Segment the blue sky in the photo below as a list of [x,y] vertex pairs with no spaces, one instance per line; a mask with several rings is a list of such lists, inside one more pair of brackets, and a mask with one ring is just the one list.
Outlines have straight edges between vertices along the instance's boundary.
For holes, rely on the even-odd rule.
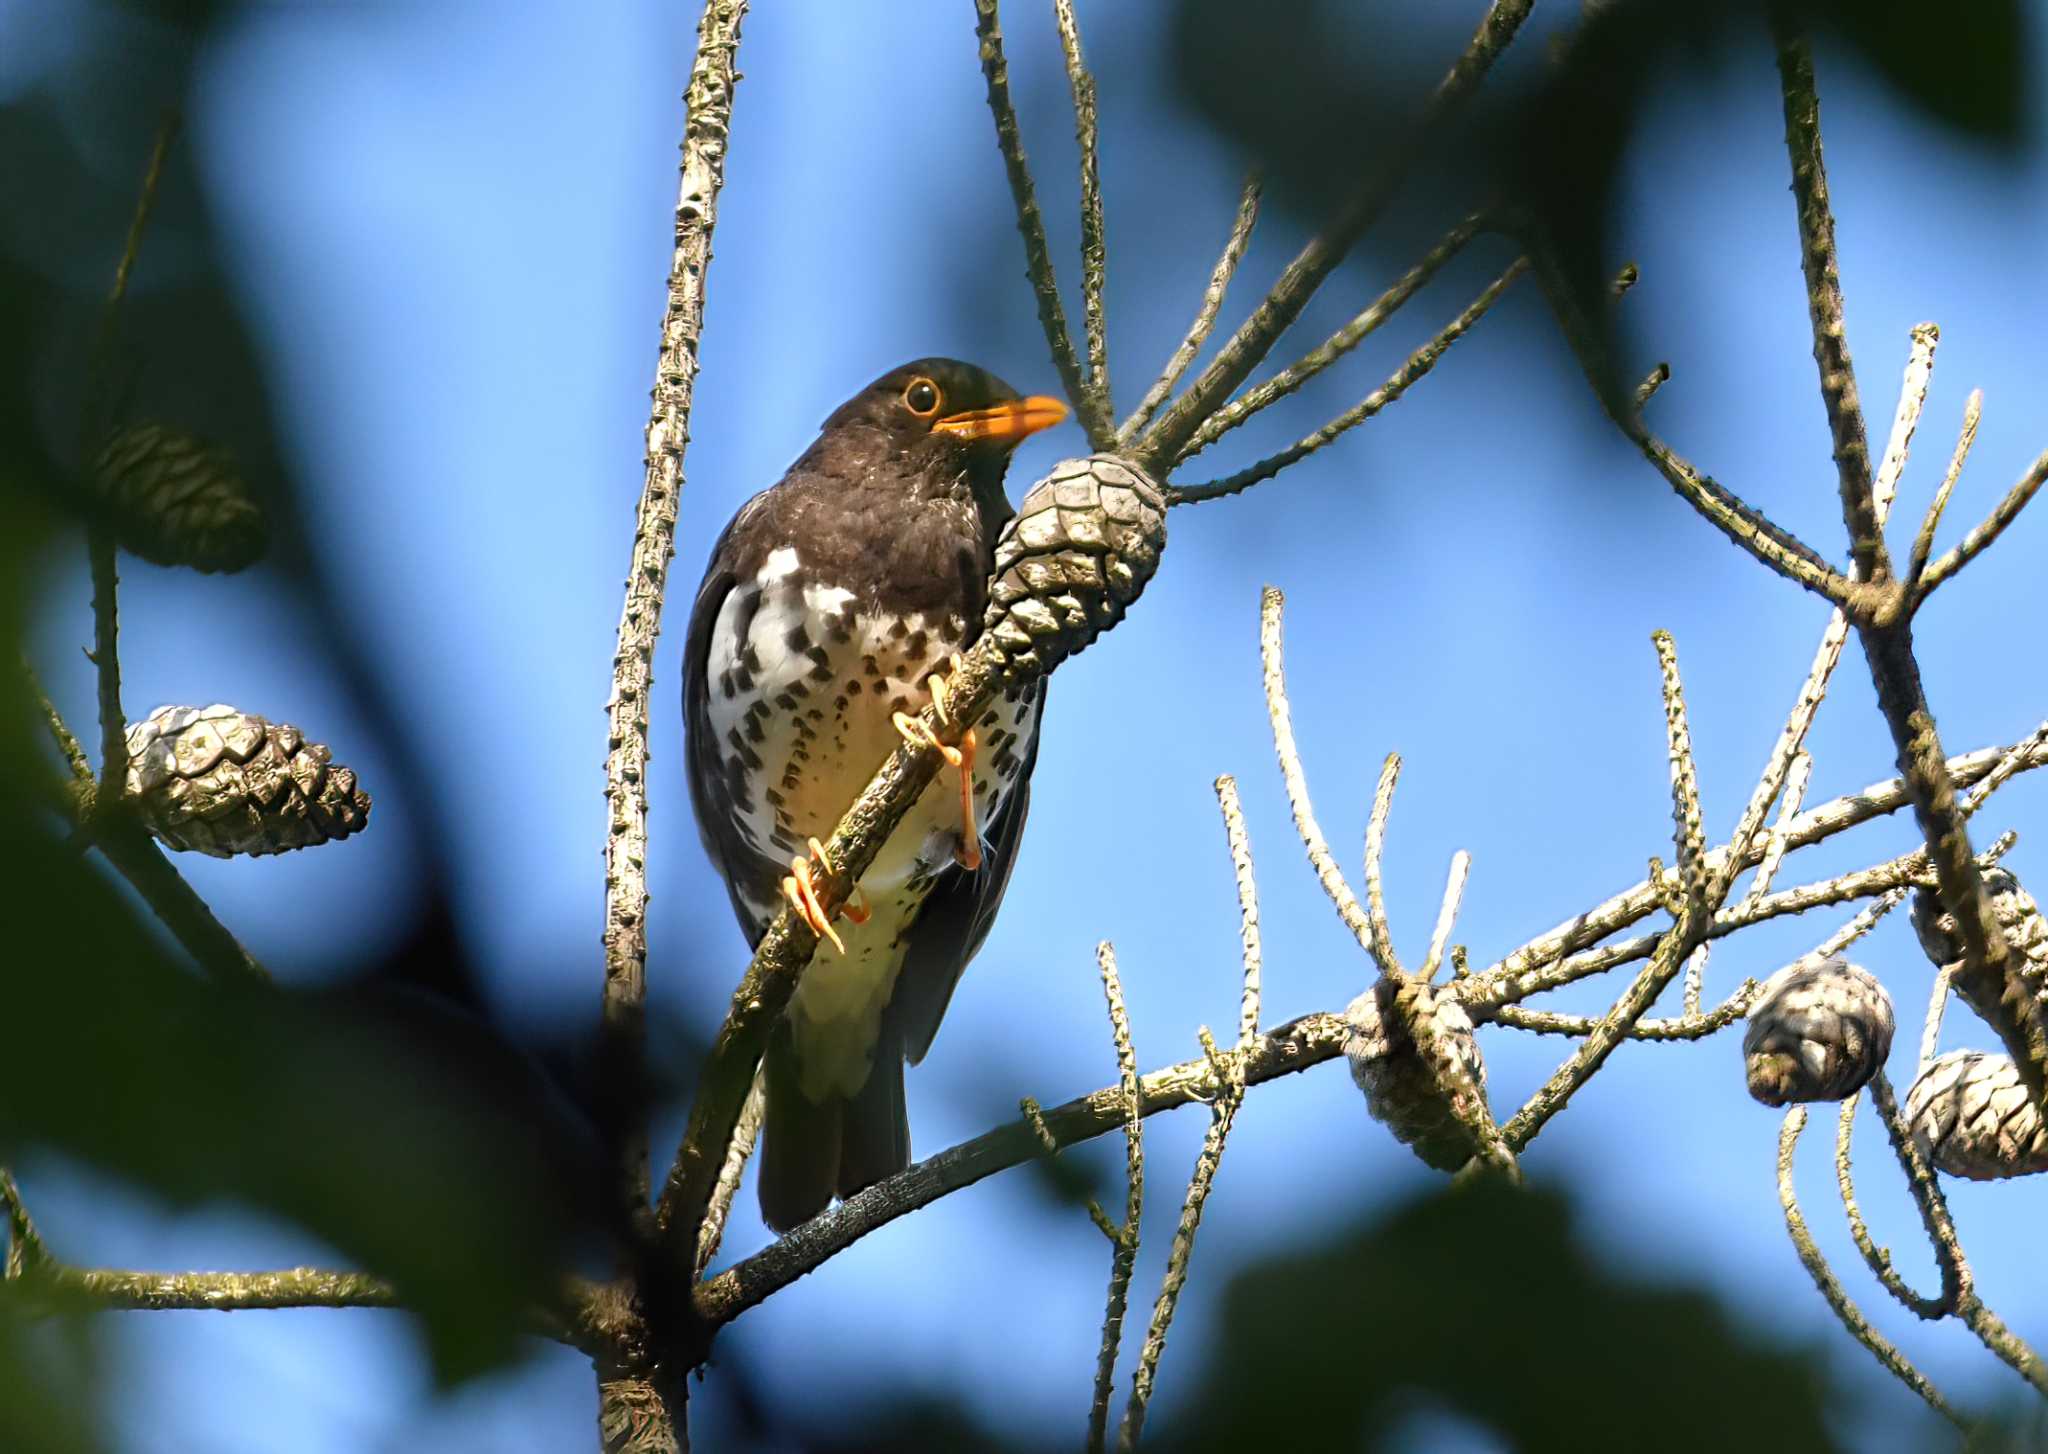
[[[536,1025],[595,1014],[600,970],[603,707],[637,486],[695,8],[624,0],[608,5],[258,8],[206,53],[188,135],[249,294],[316,529],[420,740],[443,762],[485,747],[483,773],[446,774],[431,805],[384,792],[347,695],[294,650],[305,625],[262,572],[225,581],[131,566],[124,652],[128,707],[222,699],[305,727],[380,794],[369,834],[315,854],[181,866],[258,953],[309,979],[342,973],[380,946],[410,873],[403,823],[432,808],[453,825],[455,891],[504,1007]],[[1452,852],[1475,858],[1459,936],[1480,964],[1637,879],[1670,837],[1653,628],[1677,637],[1710,831],[1725,837],[1793,699],[1825,620],[1820,604],[1730,548],[1598,425],[1586,390],[1524,284],[1398,408],[1243,499],[1176,513],[1163,571],[1125,626],[1058,676],[1010,902],[908,1091],[920,1155],[987,1128],[1027,1092],[1050,1104],[1111,1079],[1092,946],[1117,942],[1142,1063],[1178,1061],[1236,1013],[1235,902],[1210,780],[1238,775],[1260,864],[1269,1023],[1350,1000],[1369,968],[1319,894],[1288,822],[1257,684],[1258,587],[1285,588],[1295,721],[1324,825],[1352,874],[1381,756],[1406,757],[1387,853],[1388,904],[1402,949],[1419,956]],[[985,110],[966,0],[760,7],[747,22],[668,621],[656,665],[649,980],[656,1007],[709,1033],[744,962],[744,945],[688,820],[676,699],[682,623],[710,538],[743,498],[774,479],[846,393],[897,361],[934,352],[973,358],[1029,392],[1053,389]],[[1628,158],[1619,245],[1644,268],[1630,317],[1673,373],[1651,420],[1682,452],[1830,553],[1843,538],[1809,350],[1771,59],[1760,38],[1706,83],[1673,77]],[[1851,332],[1874,434],[1889,416],[1913,323],[1938,319],[1944,340],[1900,515],[1918,520],[1972,387],[1985,389],[1984,423],[1944,541],[1981,516],[2042,447],[2048,168],[2003,165],[1899,109],[1873,78],[1824,48],[1819,65]],[[1107,1266],[1098,1233],[1013,1173],[888,1227],[727,1331],[764,1397],[811,1400],[888,1387],[966,1388],[986,1414],[1079,1436]],[[1756,1324],[1822,1343],[1859,1398],[1848,1432],[1913,1447],[1930,1426],[1836,1326],[1794,1262],[1770,1182],[1778,1121],[1743,1096],[1736,1040],[1626,1048],[1532,1149],[1530,1171],[1578,1188],[1603,1248],[1633,1268],[1702,1277]],[[587,1364],[561,1349],[436,1403],[400,1320],[366,1313],[124,1316],[112,1334],[134,1369],[116,1421],[132,1451],[580,1448],[595,1412]],[[1238,166],[1169,101],[1156,50],[1166,6],[1082,6],[1103,95],[1113,382],[1127,407],[1185,327],[1234,207]],[[1162,1419],[1183,1400],[1225,1269],[1413,1189],[1429,1174],[1372,1122],[1338,1065],[1256,1091],[1223,1165],[1159,1392]],[[1951,752],[2016,739],[2042,720],[2046,523],[2030,515],[1930,607],[1918,633],[1929,693]],[[63,1167],[26,1167],[47,1233],[75,1261],[173,1267],[317,1260],[303,1236],[226,1210],[177,1218]],[[1508,261],[1497,241],[1476,247],[1354,358],[1193,466],[1198,479],[1287,441],[1367,391]],[[1952,1191],[1982,1291],[2020,1333],[2048,1339],[2048,1282],[2034,1249],[2048,1188],[2024,1183]],[[1807,1213],[1864,1306],[1955,1396],[1985,1401],[2019,1386],[1957,1326],[1913,1326],[1858,1270],[1829,1191],[1823,1115],[1803,1161]],[[1048,13],[1010,6],[1011,65],[1061,264],[1073,275],[1071,127]],[[1813,803],[1891,775],[1892,750],[1853,645],[1813,734]],[[1191,1109],[1149,1123],[1152,1197],[1136,1298],[1148,1306],[1202,1122]],[[52,578],[37,653],[73,720],[90,720],[83,580]],[[1905,1084],[1931,973],[1900,914],[1862,948],[1901,1007],[1894,1081]],[[1932,1283],[1909,1204],[1865,1121],[1863,1203],[1914,1281]],[[1716,952],[1709,993],[1768,972],[1839,924],[1840,915],[1770,926]],[[1566,1052],[1562,1042],[1485,1032],[1495,1110],[1506,1115]],[[1980,822],[2023,833],[2010,865],[2047,885],[2048,785],[2023,777]],[[1802,882],[1912,846],[1903,816],[1793,858],[1780,882]],[[1273,208],[1241,271],[1232,321],[1300,245],[1302,221]],[[1284,355],[1317,339],[1392,276],[1365,261],[1339,272]],[[1021,451],[1011,493],[1082,443],[1068,427]],[[746,1203],[728,1245],[742,1255],[767,1241]],[[1945,1045],[1992,1044],[1960,1010]]]

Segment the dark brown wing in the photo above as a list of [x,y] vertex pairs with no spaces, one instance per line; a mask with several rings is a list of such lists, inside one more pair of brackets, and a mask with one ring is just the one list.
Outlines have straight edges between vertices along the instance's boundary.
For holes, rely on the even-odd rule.
[[734,536],[756,512],[759,495],[736,514],[715,544],[693,607],[685,645],[683,694],[688,788],[706,854],[724,878],[737,918],[754,946],[769,926],[752,905],[742,886],[766,884],[771,899],[781,869],[750,847],[736,829],[735,787],[709,721],[709,662],[713,629],[729,593],[736,587],[732,545]]
[[956,867],[946,871],[928,896],[909,934],[905,957],[887,1013],[901,1035],[903,1053],[911,1064],[919,1063],[929,1049],[962,972],[987,937],[1010,880],[1029,807],[1030,783],[1039,743],[1039,723],[1034,720],[1023,764],[1011,793],[984,831],[985,867],[974,874]]

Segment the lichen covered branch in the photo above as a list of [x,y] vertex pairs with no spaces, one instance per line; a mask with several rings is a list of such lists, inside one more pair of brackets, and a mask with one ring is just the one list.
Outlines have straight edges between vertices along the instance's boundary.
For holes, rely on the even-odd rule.
[[[607,806],[603,1022],[620,1107],[634,1105],[644,1082],[648,730],[654,654],[674,539],[704,317],[706,278],[724,173],[741,25],[748,0],[708,0],[699,25],[698,48],[685,98],[687,109],[670,273],[645,451],[645,464],[607,706]],[[644,1126],[626,1131],[620,1151],[620,1197],[636,1214],[645,1206],[648,1189],[648,1154]]]

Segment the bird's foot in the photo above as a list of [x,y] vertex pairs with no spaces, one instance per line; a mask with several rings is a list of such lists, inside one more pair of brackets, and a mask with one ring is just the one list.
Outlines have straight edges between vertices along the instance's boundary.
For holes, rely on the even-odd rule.
[[[909,743],[936,748],[950,767],[959,772],[962,821],[961,841],[955,850],[955,859],[962,867],[971,871],[978,869],[982,862],[973,798],[972,774],[978,742],[975,730],[968,728],[957,747],[946,744],[919,720],[897,711],[891,718],[896,729]],[[947,674],[932,672],[927,680],[935,712],[942,724],[951,722],[949,703],[950,682]],[[957,652],[950,659],[951,671],[957,674],[963,665]]]
[[812,868],[813,858],[830,873],[831,865],[821,843],[813,837],[809,842],[810,857],[798,856],[791,859],[791,873],[783,878],[781,886],[784,897],[816,937],[829,941],[843,957],[845,950],[844,942],[833,927],[816,890]]

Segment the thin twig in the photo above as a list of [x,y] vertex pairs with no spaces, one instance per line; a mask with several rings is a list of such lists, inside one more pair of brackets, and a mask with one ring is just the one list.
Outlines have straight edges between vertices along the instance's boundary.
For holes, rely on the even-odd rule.
[[2048,1396],[2048,1364],[1982,1302],[1934,1170],[1927,1163],[1900,1112],[1889,1081],[1880,1071],[1871,1084],[1873,1099],[1901,1165],[1943,1271],[1944,1296],[1957,1315],[1990,1350],[2042,1394]]
[[1937,1054],[1950,987],[1950,966],[1942,965],[1935,974],[1923,1027],[1917,1064],[1919,1072],[1923,1072]]
[[74,783],[89,786],[94,782],[94,776],[88,755],[49,697],[25,653],[21,659],[22,668],[30,693],[39,704],[52,737],[65,760]]
[[[1931,886],[1934,877],[1923,847],[1882,863],[1771,894],[1720,913],[1702,928],[1706,939],[1719,939],[1765,920],[1897,892],[1912,886]],[[1648,958],[1661,946],[1666,932],[1652,932],[1551,960],[1501,981],[1474,977],[1458,985],[1461,999],[1475,1019],[1489,1019],[1498,1005],[1514,1003],[1604,972],[1620,964]],[[1979,856],[1979,864],[1988,868],[2010,848],[2015,836],[2007,834]]]
[[[1544,932],[1489,966],[1457,981],[1457,993],[1468,1009],[1481,1013],[1491,1005],[1516,1001],[1555,985],[1546,978],[1558,963],[1659,910],[1663,899],[1649,881],[1641,881]],[[1806,811],[1784,827],[1785,849],[1801,849],[1909,805],[1910,799],[1904,779],[1895,777],[1828,801]],[[1999,765],[2010,762],[2014,773],[2048,766],[2048,729],[2014,746],[1982,748],[1950,759],[1946,765],[1952,781],[1959,787],[1982,785]],[[1725,846],[1708,853],[1709,872],[1719,872],[1728,853]],[[1754,843],[1737,870],[1760,861],[1766,849]],[[1714,926],[1707,933],[1719,937]]]
[[696,1256],[696,1275],[701,1278],[715,1257],[747,1164],[758,1140],[765,1112],[765,1075],[757,1071],[755,1082],[741,1111],[699,1235]]
[[1994,542],[2019,514],[2048,479],[2048,452],[2043,452],[1983,522],[1972,528],[1960,543],[1925,567],[1912,591],[1912,606],[1915,610],[1935,590]]
[[1967,1424],[1935,1387],[1891,1342],[1873,1328],[1834,1275],[1810,1233],[1797,1202],[1793,1176],[1793,1164],[1797,1141],[1808,1116],[1805,1106],[1793,1106],[1787,1111],[1779,1140],[1777,1182],[1787,1228],[1799,1257],[1819,1291],[1845,1327],[1892,1374],[1958,1428],[1967,1429]]
[[1945,1297],[1923,1297],[1912,1290],[1897,1272],[1888,1249],[1877,1246],[1870,1235],[1855,1194],[1852,1159],[1852,1136],[1856,1111],[1860,1101],[1860,1090],[1842,1101],[1836,1145],[1836,1164],[1838,1187],[1855,1243],[1867,1266],[1899,1303],[1923,1319],[1938,1320],[1952,1310]]
[[[674,540],[705,306],[705,284],[724,171],[737,70],[734,62],[748,0],[713,0],[704,7],[688,90],[670,273],[645,448],[645,465],[606,710],[608,726],[603,1018],[608,1066],[621,1108],[637,1106],[644,1083],[648,730],[654,654]],[[635,1116],[621,1130],[617,1169],[619,1201],[636,1218],[644,1213],[650,1183],[645,1125]]]
[[[1753,978],[1744,981],[1728,999],[1714,1009],[1667,1019],[1644,1018],[1628,1029],[1626,1038],[1645,1041],[1688,1041],[1704,1038],[1743,1019],[1762,985]],[[1589,1035],[1601,1024],[1601,1018],[1527,1009],[1519,1005],[1503,1005],[1490,1012],[1493,1023],[1530,1032],[1577,1037]]]
[[1112,1232],[1112,1263],[1092,1398],[1086,1448],[1096,1454],[1105,1448],[1115,1369],[1139,1245],[1144,1186],[1143,1111],[1135,1053],[1113,947],[1105,940],[1098,947],[1098,959],[1119,1067],[1119,1088],[1125,1108],[1127,1202],[1123,1225]]
[[1540,235],[1529,238],[1533,264],[1564,335],[1593,391],[1612,421],[1687,503],[1735,543],[1773,570],[1839,606],[1849,603],[1853,585],[1807,544],[1691,464],[1645,425],[1639,409],[1626,409],[1607,386],[1608,370],[1598,331],[1576,301],[1574,289],[1552,247]]
[[1706,856],[1699,829],[1700,815],[1687,719],[1675,653],[1667,632],[1653,634],[1661,671],[1677,837],[1680,847],[1680,873],[1683,889],[1673,925],[1661,939],[1644,970],[1578,1047],[1502,1129],[1502,1139],[1511,1151],[1519,1153],[1607,1059],[1674,978],[1713,914],[1705,895]]
[[1098,157],[1099,126],[1094,78],[1085,65],[1073,0],[1054,0],[1054,7],[1075,113],[1076,138],[1080,156],[1080,242],[1085,330],[1088,353],[1088,384],[1105,424],[1113,418],[1108,367],[1104,305],[1106,246]]
[[1461,849],[1454,853],[1447,875],[1447,881],[1426,957],[1417,976],[1426,983],[1432,980],[1440,967],[1462,902],[1471,863],[1470,853]]
[[1407,978],[1395,950],[1382,892],[1382,862],[1386,827],[1401,766],[1399,753],[1389,753],[1384,760],[1365,836],[1364,867],[1367,913],[1373,940],[1372,955],[1382,973],[1397,981]]
[[1966,402],[1963,422],[1947,471],[1939,488],[1928,506],[1912,547],[1906,579],[1906,588],[1910,596],[1918,591],[1928,565],[1934,538],[1944,511],[1975,439],[1981,418],[1983,396],[1981,388],[1972,391]]
[[[911,1166],[799,1227],[771,1246],[700,1284],[694,1293],[698,1313],[709,1325],[723,1324],[787,1286],[881,1226],[977,1181],[1044,1154],[1033,1130],[1020,1120],[1013,1120]],[[1347,1030],[1340,1014],[1314,1013],[1278,1026],[1259,1037],[1239,1060],[1246,1085],[1255,1085],[1340,1057]],[[1129,1125],[1129,1100],[1122,1081],[1043,1112],[1043,1119],[1062,1148]],[[1137,1082],[1142,1114],[1147,1117],[1213,1096],[1214,1070],[1207,1054],[1144,1075]]]
[[1169,505],[1196,503],[1236,494],[1273,476],[1335,440],[1350,429],[1381,412],[1435,367],[1445,352],[1478,321],[1527,267],[1519,259],[1490,284],[1462,313],[1419,349],[1379,387],[1364,399],[1292,445],[1244,469],[1212,481],[1188,485],[1169,485],[1163,490]]
[[56,1292],[78,1295],[102,1307],[147,1310],[192,1310],[231,1311],[312,1307],[400,1307],[399,1296],[389,1283],[368,1275],[302,1267],[277,1271],[160,1273],[124,1270],[51,1267],[43,1276],[42,1285]]
[[1011,93],[996,0],[974,0],[979,53],[986,91],[1026,253],[1027,275],[1037,300],[1040,323],[1062,382],[1092,445],[1099,449],[1114,447],[1113,423],[1083,376],[1068,325]]
[[1141,1436],[1161,1357],[1191,1262],[1193,1245],[1235,1115],[1246,1091],[1242,1055],[1235,1053],[1220,1057],[1206,1027],[1200,1031],[1209,1060],[1223,1068],[1213,1084],[1212,1117],[1184,1200],[1146,1340],[1142,1345],[1117,1443],[1121,1451],[1134,1451]]
[[26,1207],[12,1173],[6,1167],[0,1167],[0,1212],[4,1212],[7,1231],[6,1256],[0,1270],[6,1280],[13,1280],[41,1270],[49,1261],[49,1254]]
[[[1422,149],[1395,138],[1374,149],[1383,162],[1372,178],[1327,227],[1308,243],[1185,393],[1131,446],[1130,453],[1151,468],[1174,459],[1185,441],[1250,375],[1285,330],[1297,319],[1316,290],[1382,212]],[[1493,0],[1466,48],[1439,83],[1417,118],[1415,135],[1427,134],[1444,123],[1469,99],[1534,8],[1534,0]]]
[[[1788,825],[1799,815],[1811,777],[1812,759],[1803,749],[1794,753],[1784,783],[1777,814],[1764,845],[1763,855],[1738,907],[1751,909],[1768,894],[1784,858]],[[1703,941],[1688,960],[1683,1003],[1688,1014],[1698,1012],[1712,940]]]
[[1261,594],[1260,639],[1265,698],[1277,755],[1294,822],[1317,877],[1344,922],[1368,953],[1373,953],[1374,935],[1366,914],[1338,866],[1315,817],[1301,760],[1291,726],[1291,711],[1285,684],[1282,636],[1284,596],[1278,588],[1267,585]]
[[1118,429],[1118,444],[1128,446],[1172,393],[1209,336],[1256,224],[1262,188],[1261,177],[1255,172],[1247,176],[1242,188],[1239,206],[1230,235],[1212,273],[1194,321],[1155,382]]
[[1821,147],[1818,101],[1809,46],[1785,7],[1772,6],[1772,26],[1777,45],[1786,130],[1813,341],[1822,397],[1832,436],[1844,521],[1849,533],[1856,580],[1879,583],[1891,574],[1875,493],[1863,415],[1847,341],[1834,226]]
[[1352,350],[1387,321],[1469,243],[1480,229],[1482,219],[1475,216],[1462,221],[1386,291],[1318,346],[1268,380],[1248,390],[1206,419],[1181,449],[1177,458],[1182,462],[1205,449],[1267,407],[1294,392]]
[[1247,830],[1234,778],[1226,774],[1217,778],[1214,785],[1222,813],[1240,910],[1240,929],[1243,987],[1238,1046],[1248,1045],[1258,1034],[1263,960],[1254,867]]

